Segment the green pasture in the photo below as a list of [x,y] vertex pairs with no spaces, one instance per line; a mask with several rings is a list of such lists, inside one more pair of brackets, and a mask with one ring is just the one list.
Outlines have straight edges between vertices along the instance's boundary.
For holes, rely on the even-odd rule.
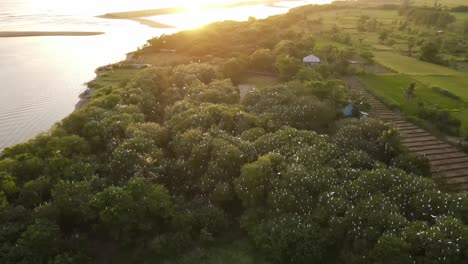
[[399,54],[397,52],[387,51],[374,51],[375,58],[374,58],[376,62],[398,73],[410,75],[427,75],[450,76],[463,76],[463,73],[450,68],[422,61],[414,57],[410,57]]
[[[462,122],[462,131],[468,130],[468,101],[459,101],[439,94],[432,90],[432,86],[428,86],[426,83],[418,81],[411,76],[399,74],[389,74],[385,75],[365,75],[360,77],[361,82],[374,94],[383,100],[385,104],[396,106],[408,114],[415,114],[418,103],[422,103],[433,106],[440,110],[445,110],[451,112],[453,116]],[[405,91],[411,83],[416,83],[415,98],[412,98],[408,103]],[[450,83],[450,78],[455,79],[458,77],[450,76],[443,76],[448,79],[447,83]],[[423,77],[438,78],[437,76],[425,76]],[[446,90],[450,90],[446,86],[444,87],[440,87]],[[466,92],[464,96],[468,95]]]
[[[439,2],[442,6],[451,7],[466,5],[467,5],[467,1],[465,0],[439,0]],[[415,0],[412,2],[416,5],[420,5],[432,7],[434,3],[434,1],[432,0]],[[397,0],[394,2],[398,3],[402,3]]]
[[350,48],[348,47],[350,46],[340,43],[331,40],[321,39],[317,39],[316,43],[316,47],[317,49],[321,49],[327,47],[328,47],[331,45],[340,49]]
[[[452,12],[451,14],[455,16],[458,22],[459,21],[464,21],[468,20],[468,13],[458,12]],[[465,4],[468,5],[468,2]]]
[[407,104],[406,95],[406,90],[412,82],[416,84],[416,97],[411,103],[423,102],[435,105],[442,109],[447,110],[459,109],[464,107],[465,103],[446,97],[432,91],[432,89],[424,84],[414,79],[410,76],[398,74],[389,74],[385,75],[365,75],[360,78],[362,82],[378,96],[389,99],[391,103],[403,107]]
[[256,75],[253,75],[246,77],[244,82],[246,83],[253,84],[257,87],[266,87],[278,84],[279,82],[277,78],[272,76]]
[[456,76],[436,76],[432,75],[426,76],[414,76],[414,78],[423,83],[431,87],[436,86],[449,91],[457,95],[466,101],[468,101],[468,75],[467,73]]
[[123,69],[114,69],[110,71],[105,72],[96,77],[96,79],[88,83],[88,86],[92,88],[102,89],[114,87],[115,88],[128,81],[132,78],[139,69],[127,69],[121,68]]
[[169,53],[161,52],[157,52],[159,53],[144,54],[133,60],[137,63],[148,64],[150,64],[154,66],[172,66],[186,63],[190,62],[193,58],[180,54],[167,52]]
[[464,110],[457,112],[453,113],[453,116],[461,121],[461,132],[466,136],[468,136],[468,109],[464,109]]

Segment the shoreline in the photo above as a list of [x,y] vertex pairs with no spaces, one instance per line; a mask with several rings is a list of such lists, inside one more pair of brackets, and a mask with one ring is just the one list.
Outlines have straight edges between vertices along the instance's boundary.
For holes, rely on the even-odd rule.
[[104,32],[93,32],[73,31],[0,31],[0,38],[24,37],[46,36],[93,36],[105,34]]
[[177,28],[174,26],[165,24],[155,21],[143,18],[130,18],[126,19],[129,20],[137,22],[143,25],[148,26],[153,28],[166,29]]
[[[95,17],[106,19],[124,19],[134,21],[147,26],[155,28],[175,28],[174,26],[168,25],[144,18],[145,17],[164,15],[177,14],[187,12],[187,8],[177,7],[169,8],[150,9],[122,12],[108,13],[101,15]],[[279,8],[284,8],[281,6],[276,5],[276,3],[285,2],[293,2],[298,0],[252,0],[250,1],[233,3],[221,5],[213,5],[201,6],[200,9],[207,10],[213,10],[240,7],[258,5],[262,4],[268,7]]]
[[92,96],[97,90],[96,88],[91,88],[87,87],[85,91],[82,92],[79,96],[80,100],[75,104],[75,107],[72,113],[78,111],[88,104],[91,100]]

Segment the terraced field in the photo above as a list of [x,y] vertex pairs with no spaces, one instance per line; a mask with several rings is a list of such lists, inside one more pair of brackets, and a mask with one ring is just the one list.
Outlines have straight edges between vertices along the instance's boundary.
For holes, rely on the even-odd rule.
[[370,116],[376,118],[392,123],[399,130],[403,140],[403,144],[410,152],[426,156],[430,162],[434,180],[437,180],[457,190],[468,191],[468,155],[443,141],[435,137],[425,130],[413,124],[408,122],[399,114],[391,110],[363,88],[363,86],[357,78],[347,79],[350,88],[368,98],[371,107]]
[[450,68],[419,60],[419,59],[402,55],[394,51],[374,51],[375,61],[384,66],[398,73],[410,75],[424,75],[447,76],[463,76],[463,73]]

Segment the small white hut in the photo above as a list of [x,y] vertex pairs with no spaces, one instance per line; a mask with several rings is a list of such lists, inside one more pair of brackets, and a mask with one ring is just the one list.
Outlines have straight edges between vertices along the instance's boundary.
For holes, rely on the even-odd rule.
[[320,64],[321,62],[321,60],[317,57],[316,56],[311,54],[311,55],[308,56],[303,59],[303,62],[309,64],[310,66],[314,66]]

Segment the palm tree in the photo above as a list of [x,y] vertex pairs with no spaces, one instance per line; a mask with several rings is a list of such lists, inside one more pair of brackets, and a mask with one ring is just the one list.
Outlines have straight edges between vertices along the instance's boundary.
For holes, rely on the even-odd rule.
[[409,103],[412,98],[416,97],[415,91],[416,85],[415,83],[411,83],[407,90],[406,91],[406,95],[407,103]]
[[412,52],[414,47],[416,43],[415,39],[414,37],[410,37],[408,40],[408,56],[412,57],[410,56],[412,56]]

